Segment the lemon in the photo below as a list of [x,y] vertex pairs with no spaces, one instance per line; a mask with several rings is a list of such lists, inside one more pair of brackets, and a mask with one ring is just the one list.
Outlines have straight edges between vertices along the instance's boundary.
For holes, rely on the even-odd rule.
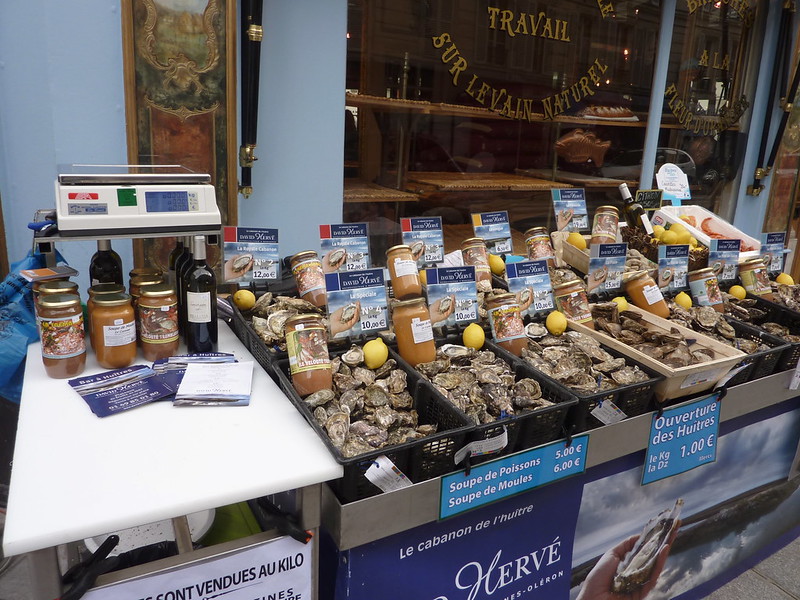
[[490,268],[492,273],[498,276],[504,274],[505,270],[505,264],[503,260],[500,256],[493,254],[489,254],[488,261]]
[[678,239],[678,234],[671,229],[664,232],[660,239],[660,242],[667,245],[676,244]]
[[780,273],[776,278],[776,282],[780,284],[793,285],[794,281],[790,275],[786,273]]
[[567,328],[567,320],[565,315],[559,311],[551,311],[547,317],[545,323],[547,330],[553,335],[562,335]]
[[427,285],[427,274],[425,269],[420,269],[419,272],[419,276],[420,280],[423,285]]
[[746,292],[745,288],[739,285],[733,285],[728,291],[729,294],[739,299],[744,299],[746,296]]
[[678,233],[677,238],[677,244],[690,244],[692,237],[690,233],[686,230]]
[[383,365],[388,358],[388,348],[381,337],[366,342],[363,347],[364,359],[365,366],[371,369],[376,369]]
[[483,328],[476,323],[472,323],[464,329],[462,336],[462,341],[465,346],[478,350],[483,347],[485,340],[485,334]]
[[239,310],[245,311],[251,309],[255,305],[256,297],[252,291],[245,289],[239,289],[233,296],[233,302]]
[[587,246],[586,240],[584,238],[580,233],[576,232],[571,232],[567,237],[566,241],[581,250],[585,250]]
[[669,230],[674,232],[677,234],[687,231],[685,227],[682,223],[676,222],[677,223],[672,223]]
[[698,245],[698,241],[695,237],[691,236],[690,235],[689,242],[689,243],[692,248],[696,248]]
[[653,237],[654,237],[658,240],[660,240],[663,235],[665,231],[664,227],[660,225],[654,225],[653,228]]
[[692,300],[690,296],[685,292],[681,292],[674,297],[675,303],[684,308],[688,309],[692,307]]
[[619,296],[612,299],[613,302],[617,303],[619,312],[621,312],[629,309],[629,305],[626,297]]

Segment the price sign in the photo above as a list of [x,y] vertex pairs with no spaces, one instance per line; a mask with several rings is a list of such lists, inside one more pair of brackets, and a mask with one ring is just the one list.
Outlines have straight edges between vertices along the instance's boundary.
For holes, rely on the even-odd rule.
[[771,273],[780,273],[783,269],[784,261],[786,232],[773,232],[771,233],[763,233],[761,237],[761,245],[760,254],[765,263],[767,270]]
[[431,316],[431,322],[434,327],[450,326],[459,323],[476,321],[478,316],[477,309],[477,294],[474,265],[460,267],[446,267],[426,269],[426,293]]
[[689,245],[682,245],[678,244],[670,245],[665,245],[661,244],[658,248],[658,268],[659,272],[658,283],[659,287],[664,291],[677,292],[687,287],[687,276],[689,260]]
[[413,256],[417,262],[418,268],[426,264],[438,264],[444,260],[444,247],[442,221],[441,217],[432,216],[430,217],[414,217],[401,219],[402,243],[411,246]]
[[716,460],[716,454],[720,415],[719,392],[675,408],[664,410],[661,416],[653,415],[642,481],[643,485],[687,471]]
[[340,273],[329,273],[325,275],[328,303],[330,337],[333,339],[355,337],[362,333],[388,329],[387,293],[383,268],[357,271]]
[[344,224],[319,225],[320,235],[321,258],[324,273],[339,272],[350,272],[370,269],[369,241],[367,223],[347,223]]
[[620,290],[622,281],[622,275],[624,271],[627,253],[627,244],[592,244],[590,251],[589,273],[587,277],[587,292],[592,293],[597,293],[601,291],[612,292]]
[[475,236],[482,238],[485,242],[489,252],[495,254],[509,253],[512,251],[511,236],[511,231],[508,213],[507,211],[496,211],[486,213],[472,214],[472,220]]
[[442,477],[441,485],[439,518],[450,517],[509,496],[550,483],[566,477],[584,472],[586,465],[586,457],[589,435],[581,435],[573,438],[570,446],[560,441],[485,463],[473,468],[468,476],[462,471]]
[[225,226],[223,232],[223,255],[224,259],[223,276],[225,282],[247,282],[257,280],[276,280],[280,278],[279,264],[278,229],[269,229]]
[[738,267],[741,240],[737,239],[712,239],[709,250],[708,264],[715,272],[719,281],[730,281],[736,279]]
[[578,188],[569,188],[565,189],[552,189],[551,193],[556,220],[557,229],[560,231],[583,231],[589,229],[588,213],[586,203],[585,190]]
[[635,202],[640,204],[651,217],[653,212],[662,207],[662,200],[663,190],[659,189],[651,189],[647,190],[637,190],[635,196]]
[[535,260],[510,263],[506,266],[506,272],[509,292],[515,293],[523,316],[528,315],[533,316],[537,313],[553,310],[554,305],[552,291],[552,286],[546,260]]

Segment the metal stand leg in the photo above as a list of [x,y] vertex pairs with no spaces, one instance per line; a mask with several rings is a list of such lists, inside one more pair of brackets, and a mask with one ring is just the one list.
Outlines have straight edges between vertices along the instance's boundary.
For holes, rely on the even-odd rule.
[[180,516],[172,519],[172,523],[179,555],[193,551],[193,546],[187,516]]

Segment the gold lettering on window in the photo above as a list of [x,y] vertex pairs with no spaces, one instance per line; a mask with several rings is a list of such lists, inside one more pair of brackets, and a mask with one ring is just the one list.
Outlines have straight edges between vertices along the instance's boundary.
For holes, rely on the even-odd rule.
[[512,38],[518,35],[526,35],[570,43],[571,39],[568,29],[569,24],[566,20],[550,18],[543,10],[536,14],[531,14],[523,12],[517,13],[512,11],[489,6],[487,10],[488,16],[488,29],[497,30],[505,33]]

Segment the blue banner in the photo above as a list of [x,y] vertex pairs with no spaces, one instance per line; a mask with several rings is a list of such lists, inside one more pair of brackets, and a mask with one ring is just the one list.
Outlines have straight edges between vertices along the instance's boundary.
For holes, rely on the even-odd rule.
[[715,393],[699,400],[671,409],[664,410],[661,416],[653,415],[642,480],[643,485],[685,472],[707,463],[714,462],[716,458],[720,411],[719,394]]

